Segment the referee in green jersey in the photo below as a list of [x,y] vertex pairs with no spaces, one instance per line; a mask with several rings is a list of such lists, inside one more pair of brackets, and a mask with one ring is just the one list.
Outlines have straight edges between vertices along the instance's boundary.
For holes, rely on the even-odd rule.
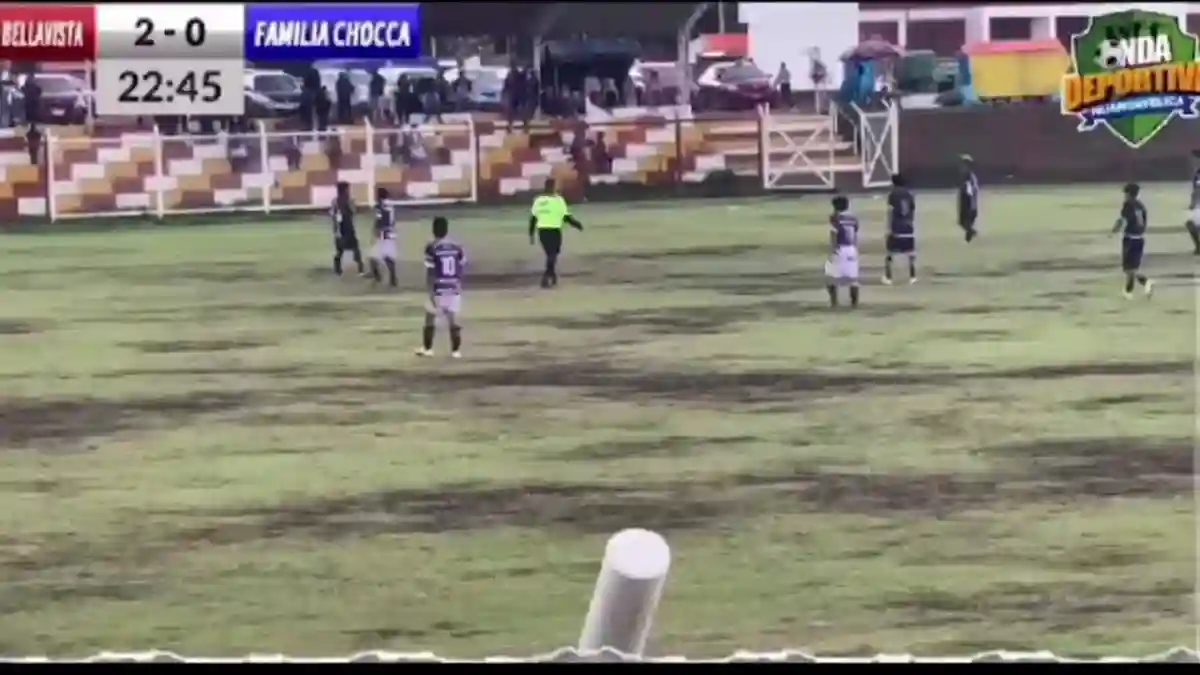
[[535,233],[545,255],[545,266],[541,281],[541,288],[553,288],[558,284],[557,263],[562,247],[564,223],[582,231],[583,225],[571,215],[569,207],[565,199],[557,193],[555,181],[551,178],[546,180],[543,193],[536,198],[532,204],[529,225],[529,233],[530,245],[534,243]]

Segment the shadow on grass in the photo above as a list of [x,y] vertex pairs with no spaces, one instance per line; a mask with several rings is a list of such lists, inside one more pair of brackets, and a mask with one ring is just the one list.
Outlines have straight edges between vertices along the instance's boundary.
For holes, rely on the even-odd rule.
[[1023,463],[993,475],[845,473],[795,467],[702,480],[626,485],[549,483],[500,486],[474,484],[442,486],[434,489],[382,491],[344,498],[307,500],[268,508],[187,512],[188,516],[209,519],[209,525],[179,533],[184,539],[229,544],[296,535],[327,539],[377,534],[434,533],[504,527],[524,527],[606,534],[631,524],[667,532],[709,528],[718,520],[734,516],[788,513],[866,514],[892,518],[902,514],[921,514],[941,517],[967,510],[1008,508],[1035,503],[1113,496],[1172,497],[1191,494],[1191,442],[1181,438],[1155,444],[1135,439],[1082,439],[981,449],[983,454],[1019,458]]
[[[653,335],[683,335],[720,334],[739,324],[753,321],[786,319],[829,314],[829,308],[822,304],[799,301],[766,300],[761,302],[733,305],[678,306],[674,307],[622,310],[569,317],[549,317],[537,320],[536,324],[563,330],[594,330],[618,328],[636,330]],[[855,311],[856,316],[885,318],[911,312],[918,308],[913,305],[888,304],[884,305],[865,305]]]
[[200,415],[237,409],[250,403],[251,395],[237,392],[226,392],[150,399],[130,399],[108,400],[84,398],[60,399],[35,399],[10,397],[0,402],[0,449],[26,447],[39,444],[59,445],[107,435],[119,431],[144,428],[160,424],[186,426],[189,421]]
[[123,345],[148,354],[184,354],[231,351],[269,346],[276,343],[260,340],[196,340],[192,341],[164,341],[127,343]]

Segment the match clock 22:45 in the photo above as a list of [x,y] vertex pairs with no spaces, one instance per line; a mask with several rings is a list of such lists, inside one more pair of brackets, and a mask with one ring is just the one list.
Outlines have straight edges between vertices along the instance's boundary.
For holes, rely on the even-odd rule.
[[169,59],[154,61],[143,59],[100,60],[96,69],[97,115],[137,115],[142,116],[165,115],[240,115],[244,113],[244,65],[239,61],[225,61]]

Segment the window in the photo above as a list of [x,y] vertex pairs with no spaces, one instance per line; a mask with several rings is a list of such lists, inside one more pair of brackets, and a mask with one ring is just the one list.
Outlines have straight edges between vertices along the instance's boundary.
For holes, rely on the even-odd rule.
[[294,77],[289,75],[280,73],[281,74],[260,74],[255,76],[254,81],[254,87],[255,91],[266,94],[279,93],[298,93],[301,87]]

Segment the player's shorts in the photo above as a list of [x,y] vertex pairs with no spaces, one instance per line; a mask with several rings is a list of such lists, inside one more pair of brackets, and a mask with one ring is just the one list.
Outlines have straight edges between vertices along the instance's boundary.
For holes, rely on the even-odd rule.
[[371,254],[372,257],[378,260],[397,260],[397,248],[395,239],[377,239],[374,245]]
[[444,316],[457,316],[461,314],[462,298],[461,294],[436,294],[427,298],[425,307],[425,311],[429,314]]
[[549,255],[556,255],[560,253],[562,248],[563,234],[561,229],[539,228],[537,231],[538,238],[544,252]]
[[838,249],[825,264],[825,273],[827,277],[838,280],[849,281],[857,281],[859,277],[859,256],[856,247],[845,246]]
[[359,244],[356,236],[350,236],[344,235],[339,237],[335,237],[334,242],[335,249],[339,252],[346,251],[351,251],[359,248]]
[[1200,209],[1192,209],[1187,211],[1186,218],[1186,222],[1198,225],[1200,225]]
[[911,235],[903,236],[889,235],[886,239],[886,251],[890,254],[910,254],[915,252],[915,237]]
[[1136,270],[1140,268],[1144,252],[1145,238],[1123,238],[1122,243],[1122,268],[1125,270]]

